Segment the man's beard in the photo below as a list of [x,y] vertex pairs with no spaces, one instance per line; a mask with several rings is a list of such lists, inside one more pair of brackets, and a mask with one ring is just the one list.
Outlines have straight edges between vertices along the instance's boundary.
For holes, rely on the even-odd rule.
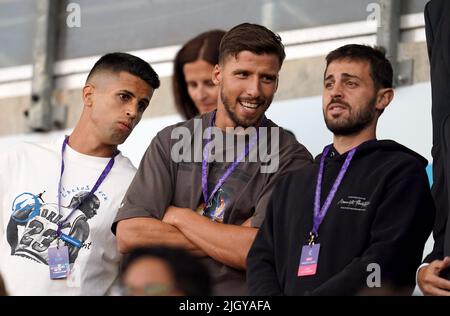
[[[252,119],[240,119],[236,114],[236,113],[231,110],[231,103],[227,96],[226,98],[224,91],[222,86],[220,92],[221,99],[225,109],[227,113],[230,118],[236,125],[236,126],[240,126],[246,128],[251,126],[255,126],[260,122],[271,102],[267,102],[267,100],[262,98],[256,99],[257,103],[264,103],[258,106],[266,108],[260,115]],[[235,107],[241,106],[238,101]],[[250,99],[240,100],[243,101],[251,101]],[[255,99],[251,100],[255,101]]]
[[328,129],[335,135],[340,136],[344,136],[356,134],[361,131],[369,125],[373,120],[376,114],[375,103],[376,105],[376,96],[370,100],[364,108],[352,115],[352,110],[349,104],[342,101],[338,101],[334,99],[331,100],[329,104],[334,103],[340,104],[344,106],[348,109],[349,113],[349,117],[345,119],[337,118],[339,119],[327,119],[327,109],[325,109],[324,116],[325,122]]

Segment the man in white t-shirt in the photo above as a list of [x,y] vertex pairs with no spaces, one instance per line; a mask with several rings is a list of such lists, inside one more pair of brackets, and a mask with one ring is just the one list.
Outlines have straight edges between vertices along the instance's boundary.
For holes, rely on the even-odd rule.
[[130,161],[117,150],[117,146],[125,141],[140,120],[151,99],[154,91],[160,84],[158,76],[148,63],[137,57],[123,53],[111,53],[100,58],[89,73],[82,95],[84,105],[81,116],[71,135],[47,144],[24,143],[0,154],[0,271],[9,295],[107,295],[117,278],[120,258],[116,245],[115,238],[110,229],[123,196],[136,171]]

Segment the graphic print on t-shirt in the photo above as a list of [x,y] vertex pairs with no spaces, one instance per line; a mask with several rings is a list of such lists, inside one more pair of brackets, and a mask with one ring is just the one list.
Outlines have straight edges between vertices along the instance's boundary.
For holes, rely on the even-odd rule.
[[[36,194],[25,192],[16,196],[12,202],[11,215],[7,230],[7,240],[11,248],[11,255],[20,256],[48,265],[48,248],[52,246],[56,246],[58,224],[63,220],[61,228],[62,232],[78,240],[83,244],[88,239],[90,232],[88,220],[95,216],[100,206],[100,200],[95,194],[89,195],[89,191],[65,192],[65,196],[73,195],[68,206],[61,206],[61,213],[58,212],[58,207],[57,203],[48,203],[45,198],[45,190],[42,193]],[[69,262],[74,263],[77,257],[80,249],[70,244],[66,244],[69,249]],[[79,204],[83,199],[85,199],[69,217],[65,220],[75,206]]]
[[200,204],[197,210],[198,213],[204,216],[206,216],[212,220],[219,222],[223,222],[224,214],[229,200],[229,196],[224,188],[220,188],[213,197],[210,201],[206,207],[204,202]]

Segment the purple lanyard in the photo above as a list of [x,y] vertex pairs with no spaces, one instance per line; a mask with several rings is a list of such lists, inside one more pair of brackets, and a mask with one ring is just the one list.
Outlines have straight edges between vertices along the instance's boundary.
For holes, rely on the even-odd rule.
[[[121,151],[116,150],[115,152],[106,166],[97,180],[94,186],[91,190],[88,195],[87,195],[80,201],[75,205],[73,207],[69,214],[62,220],[58,222],[58,229],[57,234],[61,236],[61,228],[62,226],[85,200],[89,197],[92,196],[104,180],[111,170],[114,164],[115,157]],[[62,145],[61,154],[61,169],[58,187],[58,209],[59,215],[61,212],[61,188],[62,178],[64,170],[64,158],[63,158],[65,150],[69,140],[69,136],[66,136]]]
[[[245,149],[237,158],[227,169],[223,175],[222,175],[212,191],[208,197],[208,162],[209,150],[211,143],[211,130],[214,124],[215,120],[216,111],[214,111],[211,117],[210,124],[208,131],[208,137],[206,140],[206,144],[203,150],[202,169],[202,184],[203,198],[207,206],[210,200],[220,188],[226,180],[236,168],[239,163],[246,157],[255,144],[257,140],[259,132],[257,131],[250,140],[249,145],[245,147]],[[262,122],[265,124],[265,117]],[[263,124],[259,125],[263,127]]]
[[353,157],[356,151],[356,148],[354,148],[348,153],[346,158],[336,179],[321,209],[320,206],[321,189],[324,170],[324,165],[325,159],[328,154],[331,144],[325,148],[321,158],[318,176],[316,186],[314,204],[314,209],[313,228],[310,234],[310,244],[314,242],[314,240],[318,235],[318,230],[326,214],[337,191]]

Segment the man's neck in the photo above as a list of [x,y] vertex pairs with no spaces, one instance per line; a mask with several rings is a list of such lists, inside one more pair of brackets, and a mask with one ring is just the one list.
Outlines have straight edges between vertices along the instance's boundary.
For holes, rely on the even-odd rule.
[[371,140],[376,139],[376,134],[374,130],[364,130],[359,133],[355,135],[334,135],[333,140],[333,145],[339,154],[343,154],[365,142]]
[[100,157],[111,157],[117,149],[117,145],[110,145],[102,143],[93,133],[86,132],[86,130],[76,127],[70,136],[68,145],[73,149],[80,153],[91,156]]
[[230,128],[234,128],[236,127],[236,123],[231,119],[226,111],[223,106],[217,108],[215,119],[215,126],[219,128],[223,131],[225,132],[227,127]]
[[[235,128],[240,126],[237,126],[236,122],[231,119],[227,111],[222,107],[217,108],[215,120],[215,126],[219,128],[224,132],[227,132],[226,128]],[[254,127],[258,128],[259,124],[261,124],[261,121],[257,123]],[[248,128],[244,128],[245,131]]]

